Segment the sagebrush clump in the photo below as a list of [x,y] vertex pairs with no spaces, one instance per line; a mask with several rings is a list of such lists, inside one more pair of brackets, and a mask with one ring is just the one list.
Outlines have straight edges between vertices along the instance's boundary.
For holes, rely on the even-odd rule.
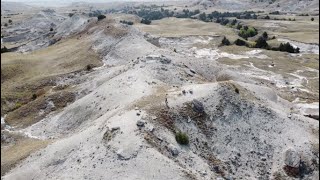
[[180,131],[178,132],[177,132],[175,136],[176,140],[179,144],[185,145],[189,144],[189,138],[187,134]]

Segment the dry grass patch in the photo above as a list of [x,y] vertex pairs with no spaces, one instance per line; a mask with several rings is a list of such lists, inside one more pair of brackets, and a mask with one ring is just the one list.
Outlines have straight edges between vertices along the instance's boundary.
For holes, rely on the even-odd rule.
[[103,65],[98,55],[90,49],[90,42],[85,40],[68,39],[47,48],[35,51],[28,54],[12,53],[7,53],[1,54],[1,114],[3,114],[13,110],[12,106],[10,106],[10,103],[17,103],[26,104],[32,100],[31,98],[38,90],[55,85],[55,78],[58,76],[64,75],[69,73],[84,70],[88,64],[92,64],[96,66]]
[[50,142],[51,141],[43,140],[39,140],[28,138],[22,137],[21,136],[19,140],[18,138],[14,145],[3,147],[2,145],[1,150],[1,176],[8,172],[18,164],[32,153],[47,146]]

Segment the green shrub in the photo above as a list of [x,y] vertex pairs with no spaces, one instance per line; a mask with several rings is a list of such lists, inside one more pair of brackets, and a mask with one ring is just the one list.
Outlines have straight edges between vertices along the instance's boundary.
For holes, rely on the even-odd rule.
[[97,17],[99,22],[101,20],[107,17],[104,15],[98,15],[99,16]]
[[297,47],[298,48],[294,48],[289,42],[285,43],[280,43],[280,45],[278,49],[280,50],[278,51],[293,53],[299,53],[300,51],[301,50]]
[[248,33],[249,37],[252,37],[256,35],[257,34],[257,30],[255,28],[251,27],[249,27],[247,31],[247,35]]
[[129,25],[133,25],[134,23],[130,21],[120,20],[120,23]]
[[239,46],[245,46],[246,44],[246,42],[240,39],[238,39],[233,43]]
[[267,43],[265,38],[260,36],[257,40],[256,43],[255,48],[267,48],[269,46],[268,43]]
[[17,102],[16,103],[14,109],[15,110],[21,107],[23,105],[21,103]]
[[227,46],[231,44],[229,40],[225,37],[222,39],[221,45],[226,45]]
[[267,32],[264,32],[262,35],[262,36],[266,41],[268,38],[268,36]]
[[314,21],[314,18],[312,16],[311,21]]
[[199,19],[202,21],[206,21],[206,13],[202,12],[204,13],[202,13],[199,15]]
[[147,25],[151,24],[151,21],[147,19],[142,19],[141,22],[142,24],[146,24]]
[[238,88],[235,88],[235,91],[238,95],[240,92]]
[[238,34],[239,36],[245,39],[247,39],[249,37],[253,37],[258,34],[257,30],[253,27],[243,26],[240,30]]
[[237,21],[235,18],[231,23],[231,25],[236,25]]
[[236,29],[240,30],[242,27],[243,26],[239,23],[238,22]]
[[35,100],[37,97],[37,95],[35,94],[32,95],[32,100]]
[[175,137],[176,141],[180,144],[185,145],[189,144],[189,138],[187,134],[180,131],[176,133]]
[[92,64],[88,64],[86,67],[86,68],[87,71],[91,71],[93,69],[93,65]]

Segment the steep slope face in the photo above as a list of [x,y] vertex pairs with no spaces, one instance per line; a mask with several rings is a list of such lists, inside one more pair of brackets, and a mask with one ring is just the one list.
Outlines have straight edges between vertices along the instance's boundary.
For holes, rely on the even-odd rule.
[[53,10],[47,9],[49,10],[43,10],[38,13],[28,20],[23,22],[20,24],[14,27],[7,30],[7,32],[10,36],[3,38],[4,43],[5,42],[18,42],[21,40],[29,40],[35,37],[39,37],[39,35],[45,34],[49,32],[51,27],[52,28],[56,28],[55,27],[66,19],[66,17],[58,14]]
[[50,39],[54,34],[54,30],[57,26],[59,24],[64,21],[67,17],[58,14],[53,10],[47,9],[49,10],[43,10],[38,13],[27,20],[22,22],[16,26],[6,29],[4,33],[5,38],[1,38],[3,42],[14,42],[21,45],[15,48],[22,52],[31,51],[38,49],[42,47],[46,47],[54,43]]
[[[233,72],[238,81],[219,80],[218,75],[229,69],[210,58],[191,56],[181,53],[176,53],[168,48],[161,48],[148,42],[149,36],[130,26],[119,24],[109,18],[88,26],[80,37],[92,43],[91,48],[101,55],[104,65],[89,73],[74,77],[78,83],[73,85],[74,89],[79,95],[75,102],[67,106],[61,111],[50,114],[40,121],[19,131],[26,135],[40,139],[54,141],[49,146],[33,154],[6,175],[2,179],[23,179],[28,176],[37,179],[184,179],[212,179],[223,178],[228,179],[240,177],[247,179],[269,179],[282,177],[286,179],[303,178],[316,178],[319,172],[318,163],[319,151],[315,148],[319,141],[317,133],[319,129],[318,122],[298,114],[290,115],[292,104],[280,98],[270,89],[255,85],[255,81],[247,76]],[[187,133],[189,137],[189,145],[179,145],[175,138],[175,133],[180,130]]]
[[47,47],[55,43],[63,38],[73,35],[82,31],[88,26],[93,23],[97,21],[97,18],[92,18],[86,17],[82,15],[77,14],[71,17],[70,17],[56,13],[54,10],[49,9],[43,10],[36,14],[31,17],[31,18],[5,30],[3,34],[2,42],[6,43],[10,43],[14,42],[18,45],[13,49],[19,52],[28,52]]
[[[287,117],[286,112],[290,111],[279,105],[282,99],[274,98],[266,98],[265,93],[270,97],[278,97],[272,91],[257,86],[244,83],[227,83],[195,85],[189,85],[181,88],[187,92],[192,89],[192,94],[188,93],[179,96],[177,92],[169,94],[168,103],[170,108],[171,116],[179,130],[190,133],[192,145],[189,147],[195,152],[206,159],[214,159],[221,162],[208,162],[212,169],[216,172],[231,178],[242,177],[246,179],[272,179],[286,174],[283,169],[286,165],[284,161],[286,150],[292,148],[299,153],[304,164],[308,164],[306,170],[303,170],[298,176],[305,178],[317,177],[317,172],[313,172],[316,168],[317,164],[312,163],[316,161],[318,152],[313,149],[318,141],[316,133],[318,126],[317,122],[299,116]],[[194,108],[196,105],[194,98],[203,103],[204,112],[199,115]]]
[[74,15],[70,18],[67,19],[61,23],[56,27],[56,32],[55,36],[58,37],[66,37],[79,32],[83,31],[86,28],[87,24],[93,19],[88,18],[88,17],[76,14],[77,15]]

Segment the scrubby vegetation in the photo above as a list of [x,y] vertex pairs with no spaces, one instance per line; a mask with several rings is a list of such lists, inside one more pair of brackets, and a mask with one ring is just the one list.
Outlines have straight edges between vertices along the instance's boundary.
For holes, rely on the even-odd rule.
[[246,46],[247,44],[244,40],[238,39],[234,42],[235,45],[242,46]]
[[159,9],[155,9],[151,7],[147,8],[148,7],[143,7],[142,9],[138,11],[134,10],[123,10],[131,14],[135,14],[144,19],[149,20],[159,20],[166,17],[186,18],[190,18],[195,19],[197,14],[198,15],[198,19],[205,22],[209,22],[213,21],[213,19],[217,20],[218,19],[222,19],[224,20],[229,17],[235,17],[238,19],[257,19],[257,17],[256,12],[251,11],[239,12],[221,12],[215,11],[209,14],[204,13],[200,13],[200,10],[197,10],[191,11],[188,9],[183,9],[182,12],[176,12],[161,8],[159,11]]
[[148,25],[151,24],[151,21],[147,19],[143,19],[142,18],[141,23]]
[[93,65],[92,64],[88,64],[86,67],[86,68],[87,71],[91,71],[93,69]]
[[267,32],[264,32],[262,35],[262,36],[266,41],[268,38],[268,36]]
[[[256,12],[255,12],[253,11],[236,12],[221,12],[215,11],[210,14],[208,14],[208,18],[211,19],[216,18],[214,19],[221,18],[232,17],[236,17],[238,19],[257,19],[257,17]],[[257,12],[258,13],[259,13],[261,12]]]
[[37,95],[35,94],[32,95],[32,100],[35,100],[37,97]]
[[[269,38],[268,34],[265,32],[253,42],[247,42],[248,38],[254,37],[258,34],[258,30],[256,28],[243,25],[237,19],[257,19],[258,17],[255,13],[261,13],[264,11],[253,12],[255,11],[233,12],[222,12],[214,11],[208,14],[204,12],[201,13],[200,10],[191,11],[187,9],[183,9],[182,13],[171,11],[162,7],[159,10],[159,7],[150,7],[144,6],[140,11],[132,10],[123,10],[131,14],[135,14],[142,18],[141,23],[149,25],[152,20],[158,20],[166,17],[187,18],[198,19],[204,22],[213,22],[218,23],[222,25],[234,28],[238,30],[238,36],[244,39],[239,39],[235,40],[233,44],[240,46],[246,46],[252,48],[260,48],[270,50],[279,51],[283,51],[291,53],[298,53],[300,48],[293,48],[290,43],[282,44],[278,47],[270,47],[267,42]],[[230,41],[225,37],[222,40],[220,45],[231,45]],[[289,19],[281,18],[283,19],[274,18],[274,20],[284,20],[295,21],[295,19],[287,18]],[[259,18],[266,19],[271,19],[269,15],[264,16],[260,16]],[[268,14],[279,15],[280,13],[279,11],[275,11]],[[229,17],[235,17],[236,19],[230,20]],[[275,39],[274,35],[271,39]],[[126,24],[126,21],[121,22]]]
[[1,47],[1,53],[9,52],[9,51],[5,45],[2,49]]
[[162,12],[158,10],[155,11],[150,9],[141,9],[141,10],[137,12],[135,11],[131,13],[135,14],[139,15],[137,16],[144,18],[142,19],[151,20],[158,20],[163,18],[166,17],[166,14],[169,15],[172,13],[165,12],[164,11]]
[[189,138],[187,134],[180,131],[176,133],[175,138],[178,143],[184,145],[188,145],[189,143]]
[[254,27],[243,26],[240,30],[238,34],[239,36],[245,39],[247,39],[249,37],[253,37],[258,34],[257,28],[256,30]]
[[[195,15],[199,14],[200,12],[199,10],[191,11],[190,11],[187,9],[183,9],[183,11],[182,11],[183,13],[177,13],[175,17],[180,18],[191,18]],[[174,16],[174,14],[172,11],[172,16]]]
[[97,17],[103,13],[101,10],[95,10],[97,11],[93,11],[88,14],[90,18],[91,17]]
[[121,20],[120,23],[129,25],[133,25],[134,23],[131,21],[129,21]]
[[278,49],[279,49],[279,51],[287,52],[292,53],[299,53],[300,51],[301,50],[297,47],[298,48],[294,48],[289,42],[285,43],[281,43]]
[[314,21],[314,18],[312,16],[311,21]]
[[268,43],[267,43],[265,38],[262,36],[260,36],[256,41],[255,48],[260,48],[267,49],[269,47]]
[[278,51],[292,53],[299,53],[300,51],[300,49],[298,47],[294,48],[289,42],[285,43],[282,43],[278,46],[280,47],[270,47],[268,43],[267,42],[268,38],[268,34],[265,32],[261,35],[263,36],[258,37],[258,38],[253,45],[243,40],[239,39],[237,39],[234,43],[235,45],[240,46],[245,46],[251,48],[258,48],[270,50],[274,51]]
[[296,21],[296,19],[294,18],[287,18],[289,19],[283,18],[273,18],[273,20],[277,20],[288,21]]
[[107,17],[104,15],[98,15],[99,16],[97,17],[99,22],[101,20]]
[[231,44],[229,40],[225,37],[222,39],[221,45],[226,45],[227,46]]
[[271,15],[280,15],[280,12],[278,11],[274,11],[269,13]]
[[200,14],[199,17],[200,20],[206,22],[208,22],[206,12],[205,14],[204,12]]

